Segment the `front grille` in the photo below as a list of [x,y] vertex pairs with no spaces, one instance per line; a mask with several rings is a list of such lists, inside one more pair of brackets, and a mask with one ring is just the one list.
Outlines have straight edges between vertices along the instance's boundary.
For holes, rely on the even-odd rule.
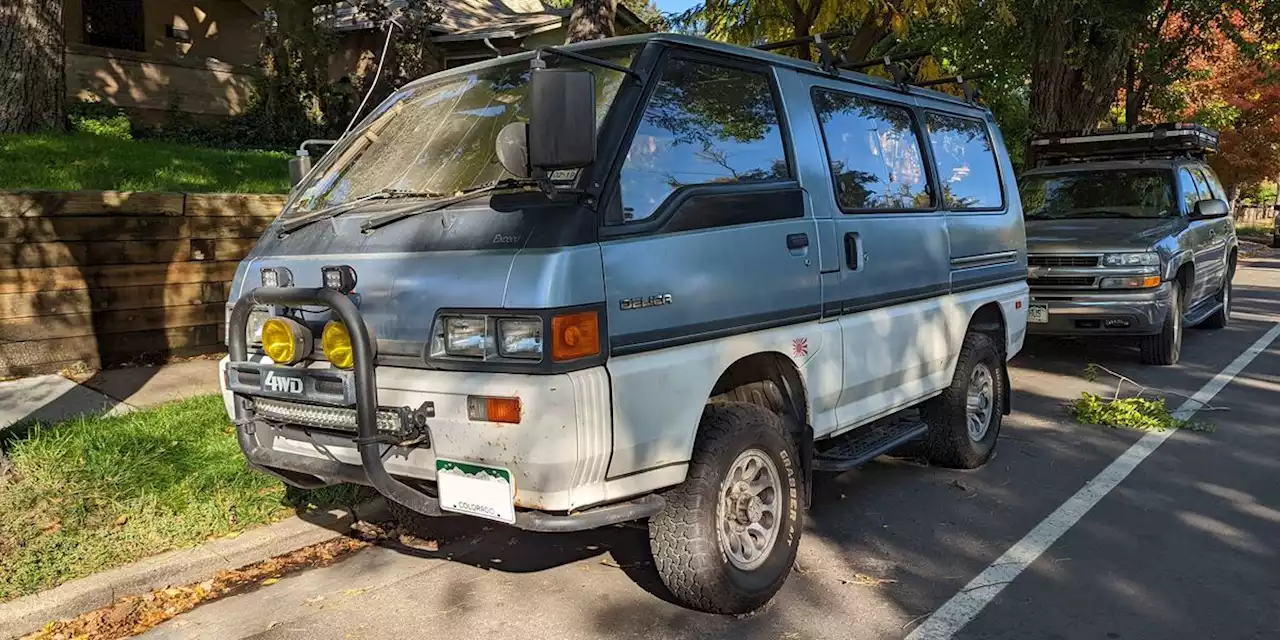
[[[255,398],[253,408],[257,416],[269,420],[319,428],[345,431],[353,433],[357,432],[355,409],[311,405],[264,398]],[[378,410],[377,415],[377,430],[400,435],[406,433],[405,424],[398,412],[391,410]]]
[[1073,288],[1091,288],[1095,286],[1095,278],[1086,276],[1051,276],[1034,278],[1028,282],[1031,287]]
[[1032,267],[1082,267],[1086,268],[1099,266],[1099,256],[1071,255],[1028,255],[1028,264]]

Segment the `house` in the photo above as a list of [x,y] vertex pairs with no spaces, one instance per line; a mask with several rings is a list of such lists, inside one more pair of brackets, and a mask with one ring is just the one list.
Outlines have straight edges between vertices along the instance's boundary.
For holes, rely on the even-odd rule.
[[[201,116],[228,116],[242,113],[249,106],[263,33],[262,22],[271,18],[265,0],[63,0],[67,56],[67,95],[73,100],[101,102],[129,109],[146,118],[163,121],[170,109]],[[442,69],[545,44],[559,44],[565,40],[570,10],[551,6],[540,0],[443,0],[441,19],[430,28]],[[333,56],[329,71],[332,78],[366,74],[376,62],[386,33],[346,2],[340,2],[323,17],[339,34],[340,44]],[[648,30],[643,21],[620,4],[617,15],[619,32]],[[404,0],[385,0],[393,11],[404,6]]]
[[[445,0],[440,18],[431,28],[433,35],[430,39],[440,52],[439,69],[446,69],[543,45],[556,45],[565,42],[571,9],[567,7],[555,7],[541,0]],[[383,26],[374,24],[349,1],[338,3],[333,13],[334,27],[341,35],[341,42],[330,72],[336,77],[350,73],[362,74],[375,62],[385,36]],[[618,3],[615,19],[619,34],[648,31],[650,26],[623,4]],[[393,14],[406,6],[406,0],[383,0]]]
[[142,116],[161,120],[171,107],[189,113],[216,116],[235,115],[247,108],[253,84],[252,69],[256,66],[265,0],[63,0],[66,50],[67,95],[74,100],[101,102],[128,108]]

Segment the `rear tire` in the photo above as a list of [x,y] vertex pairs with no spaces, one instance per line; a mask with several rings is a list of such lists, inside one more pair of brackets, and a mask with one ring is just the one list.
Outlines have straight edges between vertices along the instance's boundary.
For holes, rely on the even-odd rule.
[[1171,309],[1159,334],[1143,337],[1140,344],[1142,363],[1150,365],[1168,366],[1176,364],[1179,359],[1183,336],[1184,323],[1182,299],[1183,295],[1181,286],[1174,286],[1171,293],[1172,299]]
[[686,480],[664,494],[666,504],[661,512],[649,520],[651,548],[657,570],[672,595],[685,606],[709,613],[736,614],[751,612],[767,603],[783,585],[794,563],[803,524],[804,487],[797,449],[781,417],[757,405],[738,402],[715,402],[705,406]]
[[942,394],[927,401],[922,406],[923,418],[930,427],[923,440],[924,456],[933,464],[950,468],[969,469],[982,467],[992,455],[1002,424],[1007,382],[1002,360],[1003,352],[990,335],[970,331],[965,337],[951,384]]

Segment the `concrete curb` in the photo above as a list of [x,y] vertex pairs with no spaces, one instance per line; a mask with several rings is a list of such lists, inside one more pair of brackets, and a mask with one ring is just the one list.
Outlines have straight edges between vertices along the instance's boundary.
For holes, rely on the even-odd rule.
[[15,638],[37,631],[50,621],[67,619],[107,605],[123,597],[143,594],[166,587],[189,584],[210,578],[220,570],[237,568],[345,535],[356,520],[379,521],[390,517],[385,500],[379,497],[350,509],[336,509],[297,516],[263,527],[247,531],[234,539],[223,539],[190,548],[163,553],[124,567],[106,571],[69,582],[47,591],[20,598],[0,605],[0,638]]

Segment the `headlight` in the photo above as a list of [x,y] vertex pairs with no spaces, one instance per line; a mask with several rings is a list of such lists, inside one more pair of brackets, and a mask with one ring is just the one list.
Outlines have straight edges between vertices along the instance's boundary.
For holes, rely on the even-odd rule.
[[488,335],[486,318],[482,316],[451,316],[443,318],[442,351],[444,355],[462,357],[483,358],[488,350]]
[[1126,277],[1110,277],[1102,278],[1099,284],[1102,289],[1126,289],[1149,288],[1159,286],[1162,279],[1158,276],[1128,276]]
[[343,369],[351,369],[354,364],[354,356],[349,332],[343,323],[336,321],[330,321],[325,327],[322,333],[321,343],[326,359],[335,367]]
[[289,318],[283,317],[272,317],[264,322],[261,331],[263,352],[275,362],[283,364],[294,364],[310,355],[313,340],[310,330],[305,326]]
[[268,321],[272,316],[270,309],[265,307],[255,307],[249,314],[246,324],[246,340],[249,345],[259,345],[262,341],[262,332],[264,323]]
[[540,359],[542,355],[542,321],[537,317],[527,319],[501,319],[497,320],[498,346],[500,355],[507,357]]
[[1143,252],[1139,253],[1120,253],[1104,254],[1103,265],[1110,267],[1147,266],[1159,266],[1161,263],[1159,254],[1154,252]]

